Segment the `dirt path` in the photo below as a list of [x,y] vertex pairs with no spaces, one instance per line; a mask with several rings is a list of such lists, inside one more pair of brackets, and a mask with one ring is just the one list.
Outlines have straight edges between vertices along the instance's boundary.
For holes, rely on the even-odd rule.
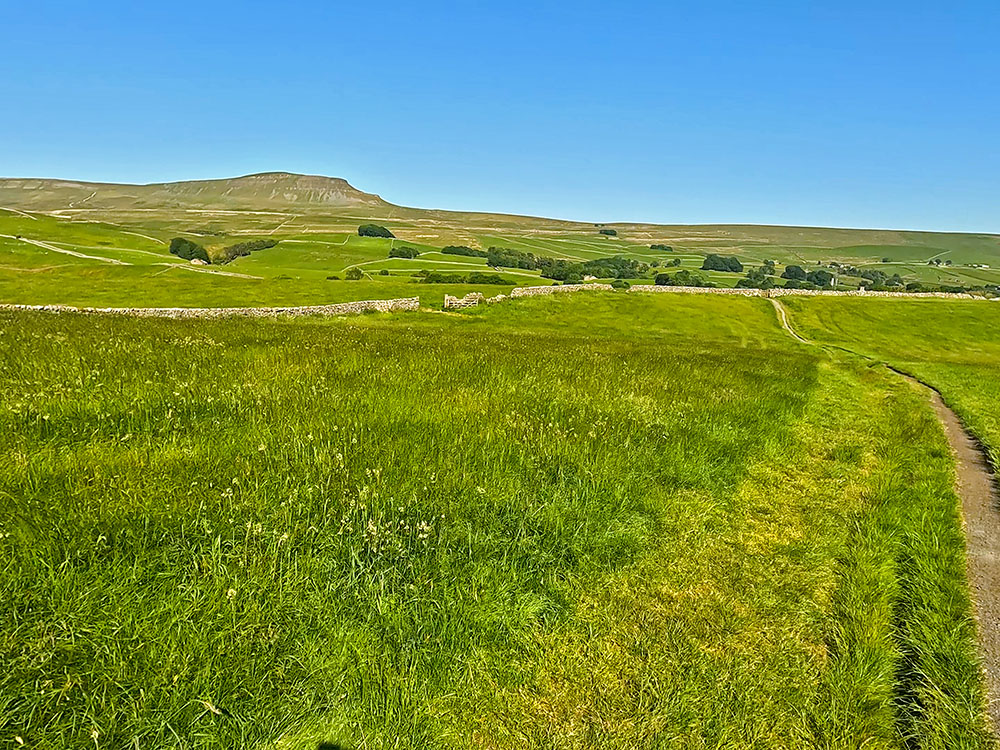
[[961,500],[966,542],[966,563],[988,696],[988,713],[995,732],[1000,726],[1000,509],[1000,503],[993,473],[980,444],[965,428],[955,413],[946,405],[938,392],[904,373],[897,373],[929,394],[933,408],[944,429],[956,463],[956,489]]
[[810,344],[815,343],[808,340],[803,337],[791,327],[785,307],[775,298],[770,299],[777,313],[777,315],[782,326],[790,335],[801,343]]
[[41,241],[27,238],[8,235],[0,235],[0,237],[16,240],[39,247],[46,250],[85,259],[94,260],[117,265],[132,265],[132,264],[118,259],[89,255],[63,248]]
[[[938,390],[886,364],[889,369],[928,395],[933,409],[945,433],[955,461],[956,491],[961,501],[966,545],[966,569],[977,628],[980,655],[987,691],[987,712],[994,732],[1000,731],[1000,497],[992,468],[981,444],[965,427],[957,415],[946,405]],[[786,308],[777,300],[772,298],[781,326],[796,340],[809,345],[820,345],[803,337],[791,327]]]

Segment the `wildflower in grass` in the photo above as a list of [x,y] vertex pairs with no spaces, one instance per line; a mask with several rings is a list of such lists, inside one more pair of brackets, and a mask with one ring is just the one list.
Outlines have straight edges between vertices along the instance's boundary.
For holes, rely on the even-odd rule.
[[236,595],[237,591],[233,588],[229,588],[227,591],[226,595],[228,600],[232,600]]

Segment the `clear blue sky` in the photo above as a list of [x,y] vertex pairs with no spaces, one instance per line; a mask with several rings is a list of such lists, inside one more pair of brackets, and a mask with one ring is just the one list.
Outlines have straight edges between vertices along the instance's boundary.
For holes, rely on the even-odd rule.
[[285,170],[338,176],[399,204],[614,221],[737,222],[1000,231],[1000,3],[990,0],[926,3],[916,0],[733,2],[526,2],[465,3],[205,2],[136,3],[106,0],[90,3],[9,0],[4,6],[0,82],[0,174],[139,182],[231,176],[258,171]]

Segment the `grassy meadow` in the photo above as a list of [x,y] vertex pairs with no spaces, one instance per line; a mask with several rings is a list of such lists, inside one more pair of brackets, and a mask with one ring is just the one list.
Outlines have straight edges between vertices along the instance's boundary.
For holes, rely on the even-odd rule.
[[987,447],[994,465],[1000,465],[1000,417],[997,406],[1000,402],[1000,303],[982,301],[973,303],[945,300],[877,300],[805,298],[786,297],[781,301],[792,313],[794,326],[815,341],[844,347],[889,363],[933,386],[970,429]]
[[793,341],[779,326],[768,300],[703,296],[602,294],[528,300],[456,314],[415,313],[304,320],[161,320],[0,313],[0,551],[0,745],[38,748],[310,748],[516,748],[984,748],[989,746],[962,560],[962,540],[947,442],[921,394],[882,369]]
[[[489,267],[485,258],[442,254],[444,246],[457,244],[482,249],[494,246],[573,263],[620,257],[651,266],[631,283],[651,283],[656,273],[688,271],[717,286],[733,287],[745,273],[701,270],[707,254],[739,257],[747,273],[773,260],[777,284],[786,265],[837,272],[839,287],[850,289],[868,281],[839,272],[840,266],[898,276],[905,282],[972,287],[1000,284],[1000,237],[993,235],[732,225],[599,224],[494,214],[423,210],[392,205],[337,180],[278,174],[158,186],[87,185],[54,181],[0,180],[0,303],[181,307],[303,305],[419,295],[426,306],[440,307],[444,294],[507,293],[516,285],[553,284],[536,269]],[[276,240],[278,244],[224,264],[193,266],[167,251],[174,236],[200,243],[217,260],[224,247],[251,240]],[[460,274],[483,273],[501,276],[504,284],[423,283],[418,273]],[[358,237],[358,226],[373,221],[390,229],[396,239]],[[417,258],[389,258],[390,250],[402,245],[420,251]],[[344,193],[342,202],[324,202],[318,194],[332,188]],[[361,273],[361,280],[348,280],[347,273]]]

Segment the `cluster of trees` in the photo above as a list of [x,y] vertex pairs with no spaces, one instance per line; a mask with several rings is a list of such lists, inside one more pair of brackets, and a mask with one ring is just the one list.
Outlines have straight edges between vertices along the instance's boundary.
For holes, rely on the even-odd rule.
[[370,223],[359,226],[358,231],[358,235],[364,237],[393,238],[395,237],[386,227]]
[[491,246],[488,250],[486,256],[488,265],[495,267],[518,268],[528,270],[535,270],[539,268],[538,263],[539,259],[531,253],[509,248]]
[[710,254],[705,259],[702,266],[702,270],[724,271],[742,273],[744,269],[742,264],[736,256],[724,256],[716,254]]
[[443,273],[434,271],[429,272],[425,271],[417,275],[423,276],[423,283],[454,284],[477,284],[500,285],[513,285],[514,282],[505,279],[498,274],[491,274],[476,272],[471,273],[467,275],[447,273]]
[[185,260],[192,260],[197,259],[210,264],[210,259],[204,247],[190,240],[180,237],[176,237],[171,240],[169,247],[169,252]]
[[668,252],[673,252],[673,247],[669,245],[663,244],[653,244],[649,245],[650,249],[663,251]]
[[[677,267],[681,265],[681,258],[675,258],[664,262],[663,265],[665,267]],[[658,262],[654,260],[654,264],[658,264]]]
[[951,266],[953,261],[949,260],[944,260],[937,258],[928,261],[928,265],[941,266]]
[[218,253],[218,262],[225,264],[239,257],[249,256],[252,252],[273,247],[278,244],[278,240],[274,239],[259,239],[241,242],[224,248]]
[[686,269],[683,269],[673,274],[663,273],[657,274],[654,280],[655,285],[672,286],[701,287],[714,287],[714,284],[705,280],[700,276]]
[[771,277],[774,269],[773,264],[770,267],[771,273],[768,273],[768,266],[757,267],[750,269],[744,278],[739,280],[736,285],[737,288],[746,288],[769,289],[774,288],[775,284]]
[[543,277],[559,281],[579,282],[585,276],[593,276],[599,278],[640,278],[649,272],[648,264],[619,256],[590,260],[583,262],[540,256],[510,248],[490,247],[486,254],[487,263],[492,267],[503,268],[515,268],[529,270],[539,270]]
[[600,234],[608,236],[617,236],[617,231],[613,229],[600,229],[599,232]]
[[575,283],[583,280],[586,275],[604,279],[620,279],[639,278],[647,274],[650,268],[647,264],[619,256],[608,258],[602,258],[581,262],[571,261],[562,259],[538,258],[538,267],[541,271],[541,276],[560,281]]
[[488,252],[480,249],[476,249],[466,246],[447,246],[441,249],[442,254],[463,256],[470,257],[488,258]]
[[399,258],[412,259],[417,257],[420,253],[418,249],[410,246],[396,246],[389,249],[388,258]]
[[800,266],[796,265],[788,265],[782,273],[780,277],[793,282],[798,282],[794,284],[786,283],[785,288],[811,288],[803,285],[808,284],[818,288],[828,286],[834,281],[834,276],[831,272],[824,269],[815,269],[808,272]]

